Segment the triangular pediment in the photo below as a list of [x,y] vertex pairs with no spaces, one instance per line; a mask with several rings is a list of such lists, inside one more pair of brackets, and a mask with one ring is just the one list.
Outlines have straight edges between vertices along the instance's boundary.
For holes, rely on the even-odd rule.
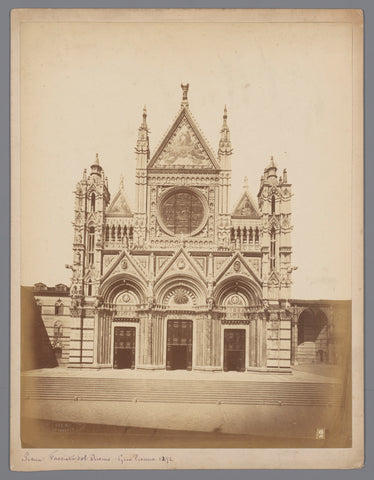
[[181,247],[170,260],[163,265],[158,274],[156,278],[156,283],[162,278],[167,276],[176,274],[181,275],[188,275],[197,276],[201,279],[203,283],[206,283],[206,280],[201,270],[201,268],[193,258]]
[[210,169],[220,170],[219,165],[212,151],[192,116],[187,108],[182,108],[181,112],[165,136],[159,147],[150,162],[148,168],[161,169]]
[[268,283],[273,285],[277,285],[281,282],[279,282],[279,278],[276,272],[274,271],[272,271],[268,278]]
[[253,280],[261,286],[261,280],[255,270],[251,268],[239,252],[225,262],[222,266],[215,280],[216,283],[222,279],[227,277],[240,275],[245,276]]
[[125,250],[124,250],[109,263],[105,272],[101,279],[101,283],[110,276],[118,274],[129,274],[146,281],[146,273],[137,261]]
[[269,229],[274,228],[278,230],[280,228],[280,224],[277,218],[273,215],[270,219],[268,225]]
[[113,200],[107,210],[106,214],[109,215],[127,217],[132,217],[133,215],[125,194],[123,189],[120,189],[115,196]]
[[239,201],[236,205],[231,216],[235,218],[258,219],[262,217],[254,201],[248,191],[244,191]]

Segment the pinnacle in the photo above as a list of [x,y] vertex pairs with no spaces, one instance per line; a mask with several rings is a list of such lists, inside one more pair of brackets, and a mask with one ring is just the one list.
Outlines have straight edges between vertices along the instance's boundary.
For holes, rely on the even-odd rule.
[[181,87],[183,92],[181,105],[182,109],[183,107],[187,107],[189,106],[188,101],[188,95],[189,83],[185,84],[181,83]]
[[147,112],[146,107],[144,104],[143,111],[143,116],[142,114],[143,118],[142,123],[140,129],[147,130],[148,130],[147,123],[146,118],[147,120]]
[[122,173],[120,176],[120,181],[119,188],[122,189],[124,188],[124,177]]

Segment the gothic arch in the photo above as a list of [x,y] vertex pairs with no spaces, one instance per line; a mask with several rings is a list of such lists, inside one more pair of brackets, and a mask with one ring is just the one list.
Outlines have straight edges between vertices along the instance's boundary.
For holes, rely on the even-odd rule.
[[227,277],[219,282],[216,286],[213,295],[216,305],[224,305],[230,295],[237,294],[245,301],[247,306],[254,305],[259,305],[262,297],[261,287],[247,277],[237,275],[233,276]]
[[120,294],[128,291],[138,299],[139,303],[146,303],[146,294],[144,286],[134,275],[130,274],[118,274],[110,277],[100,286],[99,294],[103,299],[104,303],[114,303]]

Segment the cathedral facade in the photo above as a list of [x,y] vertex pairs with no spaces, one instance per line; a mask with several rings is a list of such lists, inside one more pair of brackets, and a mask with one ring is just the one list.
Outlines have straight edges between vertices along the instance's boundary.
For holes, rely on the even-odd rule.
[[291,352],[291,315],[289,302],[291,282],[291,188],[285,169],[280,177],[273,159],[265,169],[255,202],[246,185],[234,209],[230,211],[232,146],[225,107],[217,155],[213,152],[189,109],[188,85],[182,85],[182,102],[176,118],[155,152],[151,156],[146,112],[144,108],[136,146],[136,188],[135,209],[131,210],[122,181],[118,192],[111,198],[105,173],[97,155],[89,173],[85,171],[75,190],[75,207],[70,319],[69,365],[117,368],[228,370],[286,370],[290,368]]
[[136,188],[135,209],[130,207],[122,179],[118,191],[111,197],[107,179],[97,156],[89,171],[85,171],[75,190],[73,257],[71,287],[63,292],[61,284],[52,289],[40,283],[34,286],[34,294],[51,342],[57,353],[60,364],[73,367],[227,371],[289,371],[292,363],[332,360],[332,304],[291,300],[292,249],[291,242],[291,188],[286,169],[279,175],[272,157],[260,180],[257,200],[252,196],[245,180],[243,191],[234,208],[230,209],[232,148],[225,106],[217,155],[213,152],[190,111],[188,99],[188,85],[182,85],[182,100],[177,116],[155,152],[150,152],[146,110],[144,109],[136,146]]

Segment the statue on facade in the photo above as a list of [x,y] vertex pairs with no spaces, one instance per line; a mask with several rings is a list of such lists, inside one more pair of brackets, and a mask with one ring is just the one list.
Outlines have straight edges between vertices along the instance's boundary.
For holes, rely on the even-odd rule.
[[207,306],[209,310],[212,310],[214,306],[214,301],[212,297],[208,297],[207,300]]

